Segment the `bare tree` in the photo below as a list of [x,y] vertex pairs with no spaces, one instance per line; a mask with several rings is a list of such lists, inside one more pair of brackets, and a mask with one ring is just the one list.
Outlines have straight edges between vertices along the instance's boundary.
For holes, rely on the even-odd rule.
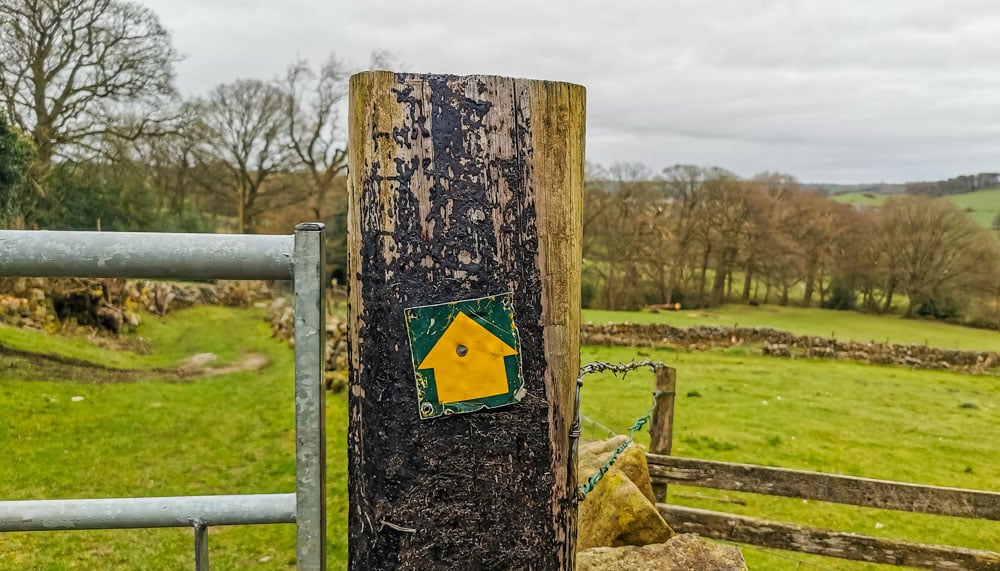
[[347,171],[347,150],[342,138],[339,112],[346,93],[346,80],[348,76],[345,65],[332,54],[317,70],[312,69],[306,60],[299,60],[289,67],[282,86],[287,94],[285,111],[288,134],[292,150],[307,172],[311,186],[312,208],[316,220],[327,220],[333,213],[334,207],[329,195],[334,186],[335,179]]
[[258,80],[239,80],[231,83],[218,86],[201,102],[202,124],[206,137],[202,161],[222,165],[226,174],[221,186],[236,205],[237,230],[242,233],[253,230],[255,219],[268,208],[292,204],[302,200],[302,196],[283,185],[265,186],[276,181],[276,175],[290,170],[295,163],[294,146],[289,136],[286,121],[287,95],[273,84]]
[[700,227],[700,219],[697,214],[702,211],[703,196],[702,186],[707,180],[727,174],[722,169],[678,164],[663,170],[664,183],[668,197],[672,202],[670,226],[674,257],[669,270],[665,289],[670,297],[667,302],[677,302],[673,297],[684,277],[684,270],[694,252],[696,235]]
[[[153,11],[136,3],[120,0],[0,0],[0,98],[12,122],[32,137],[37,148],[36,177],[44,176],[49,170],[53,157],[66,147],[86,146],[94,137],[105,136],[134,137],[155,127],[160,120],[164,106],[157,103],[173,93],[173,65],[178,59],[169,34]],[[139,120],[120,126],[115,119],[123,112],[138,114]]]
[[814,295],[818,290],[821,303],[826,292],[828,280],[832,276],[839,253],[848,247],[847,242],[853,238],[846,233],[851,206],[837,203],[816,191],[802,191],[800,194],[803,207],[800,213],[801,219],[798,225],[797,241],[804,258],[804,282],[803,305],[810,306]]
[[[326,221],[343,214],[338,206],[345,197],[331,196],[336,189],[345,186],[336,180],[347,172],[347,149],[341,114],[344,109],[350,72],[348,66],[332,52],[316,69],[306,60],[301,58],[290,65],[279,86],[286,94],[286,123],[292,150],[308,174],[313,213],[316,220]],[[389,69],[399,66],[393,53],[385,50],[371,52],[368,69]]]
[[924,303],[944,300],[975,284],[984,268],[994,259],[993,241],[987,230],[980,227],[963,211],[948,199],[932,199],[921,196],[906,196],[888,200],[878,214],[878,236],[888,272],[887,297],[890,305],[892,294],[897,288],[910,298],[905,315],[910,316]]
[[707,202],[713,210],[713,235],[718,244],[715,249],[715,273],[709,299],[709,304],[718,305],[725,301],[727,278],[731,289],[733,272],[737,266],[741,252],[751,235],[751,221],[756,220],[755,211],[763,206],[756,196],[761,191],[754,183],[728,178],[722,178],[715,184],[706,185],[706,190],[709,196]]
[[174,129],[154,136],[136,138],[120,145],[116,153],[107,153],[112,162],[120,166],[132,164],[141,165],[145,171],[146,180],[155,197],[158,209],[182,231],[199,231],[210,227],[209,220],[215,220],[218,214],[231,209],[232,202],[218,192],[219,180],[226,181],[220,162],[211,159],[205,145],[210,136],[201,117],[202,109],[196,101],[190,101],[179,107]]
[[656,240],[658,227],[652,220],[662,211],[662,205],[657,204],[652,173],[641,163],[614,163],[607,171],[588,165],[584,219],[585,233],[584,255],[588,273],[597,275],[602,288],[599,305],[611,309],[635,309],[644,303],[643,285],[648,284],[649,252]]

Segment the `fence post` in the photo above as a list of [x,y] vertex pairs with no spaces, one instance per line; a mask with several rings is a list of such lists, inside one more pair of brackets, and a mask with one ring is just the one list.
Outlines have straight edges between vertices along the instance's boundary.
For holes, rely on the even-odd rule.
[[579,366],[579,327],[585,89],[577,85],[486,76],[448,76],[367,72],[351,77],[349,124],[350,173],[349,250],[350,299],[349,494],[349,568],[356,571],[375,569],[501,569],[572,570],[576,532],[575,467],[570,462],[569,430],[574,416],[575,380]]
[[[676,386],[676,369],[665,366],[658,366],[655,371],[656,385],[655,403],[650,428],[650,453],[662,455],[670,455],[672,447],[674,409]],[[666,502],[667,496],[667,483],[653,482],[653,489],[657,502]]]

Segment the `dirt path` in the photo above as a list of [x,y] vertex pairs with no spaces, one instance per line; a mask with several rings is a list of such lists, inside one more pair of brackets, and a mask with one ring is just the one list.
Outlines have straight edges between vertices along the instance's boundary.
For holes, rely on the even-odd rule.
[[237,360],[222,366],[210,366],[218,359],[217,355],[210,353],[197,354],[187,358],[175,367],[150,369],[117,369],[81,360],[55,355],[40,354],[16,350],[0,346],[0,379],[33,380],[61,380],[94,384],[132,382],[142,379],[157,378],[173,382],[188,382],[196,379],[261,369],[269,364],[267,356],[257,353],[246,353]]
[[219,367],[210,367],[209,365],[217,360],[217,355],[210,353],[200,353],[187,358],[177,367],[171,371],[185,379],[211,377],[238,372],[258,370],[266,366],[269,362],[266,356],[258,353],[246,353],[237,360],[227,365]]

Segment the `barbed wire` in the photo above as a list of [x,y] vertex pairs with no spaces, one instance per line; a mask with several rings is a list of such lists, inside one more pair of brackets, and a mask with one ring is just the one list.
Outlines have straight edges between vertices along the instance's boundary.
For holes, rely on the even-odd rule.
[[643,426],[649,422],[655,404],[649,408],[644,416],[637,419],[630,428],[627,439],[620,445],[615,450],[610,457],[598,471],[590,477],[584,485],[580,486],[579,491],[580,499],[584,499],[603,478],[617,460],[621,453],[625,451],[634,441],[635,433],[639,431]]
[[[583,384],[583,379],[586,375],[603,372],[610,372],[615,375],[621,375],[623,379],[629,372],[648,366],[654,373],[658,368],[667,366],[664,363],[647,359],[641,361],[626,363],[610,363],[598,361],[589,363],[581,368],[577,381],[576,408],[576,419],[571,430],[571,438],[575,439],[579,438],[582,427],[582,415],[580,411],[580,394]],[[634,441],[635,434],[650,421],[655,405],[655,401],[658,391],[653,391],[653,403],[643,416],[639,417],[628,430],[628,436],[625,442],[618,446],[607,461],[582,485],[578,487],[578,499],[582,501],[603,478],[617,460],[621,453],[631,445]],[[592,420],[610,434],[616,434],[613,430]]]
[[597,427],[607,432],[608,436],[615,436],[620,433],[604,425],[592,418],[585,415],[581,415],[581,418],[584,422]]
[[643,367],[649,367],[651,371],[655,372],[657,368],[666,367],[665,363],[658,361],[653,361],[649,359],[627,363],[609,363],[600,361],[596,361],[589,363],[581,368],[578,378],[578,386],[582,386],[582,380],[586,375],[601,372],[610,372],[614,374],[622,374],[623,378],[627,373]]
[[[589,374],[609,372],[624,379],[627,373],[648,366],[654,373],[658,368],[667,366],[662,362],[647,359],[641,361],[626,363],[610,363],[597,361],[589,363],[581,368],[577,381],[576,408],[576,419],[571,430],[571,438],[579,438],[584,420],[613,436],[619,433],[595,420],[580,413],[580,394],[583,384],[583,378]],[[617,460],[621,453],[633,443],[635,434],[650,421],[655,407],[655,398],[662,392],[657,390],[652,392],[653,404],[643,415],[635,421],[629,429],[626,441],[619,445],[599,470],[588,479],[586,483],[578,487],[578,499],[582,501],[603,478]],[[770,550],[763,549],[752,545],[739,543],[728,540],[715,539],[720,543],[782,559],[796,563],[796,571],[804,567],[822,571],[838,571],[834,568],[824,566]]]

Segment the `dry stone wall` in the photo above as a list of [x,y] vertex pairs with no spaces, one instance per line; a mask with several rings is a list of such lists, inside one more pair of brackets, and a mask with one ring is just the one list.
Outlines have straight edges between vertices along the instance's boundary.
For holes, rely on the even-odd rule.
[[759,346],[762,355],[775,357],[802,358],[845,359],[870,363],[896,365],[934,369],[947,369],[973,373],[986,373],[1000,368],[1000,360],[996,351],[964,351],[934,348],[921,345],[907,345],[879,342],[855,342],[822,337],[803,336],[765,327],[736,327],[710,326],[676,327],[665,324],[587,324],[582,325],[582,343],[590,345],[621,346],[667,346],[684,350],[704,350],[737,346]]
[[158,282],[146,280],[8,278],[0,280],[0,323],[26,329],[54,331],[69,328],[88,327],[117,334],[139,324],[142,308],[161,316],[172,310],[199,305],[218,305],[246,307],[271,298],[276,285],[265,282],[223,281],[208,283],[172,282]]
[[[339,393],[346,388],[347,380],[347,321],[328,314],[326,318],[326,355],[325,372],[327,388]],[[271,302],[268,312],[268,317],[274,337],[286,341],[289,345],[294,347],[294,310],[293,305],[287,297],[277,297]]]

